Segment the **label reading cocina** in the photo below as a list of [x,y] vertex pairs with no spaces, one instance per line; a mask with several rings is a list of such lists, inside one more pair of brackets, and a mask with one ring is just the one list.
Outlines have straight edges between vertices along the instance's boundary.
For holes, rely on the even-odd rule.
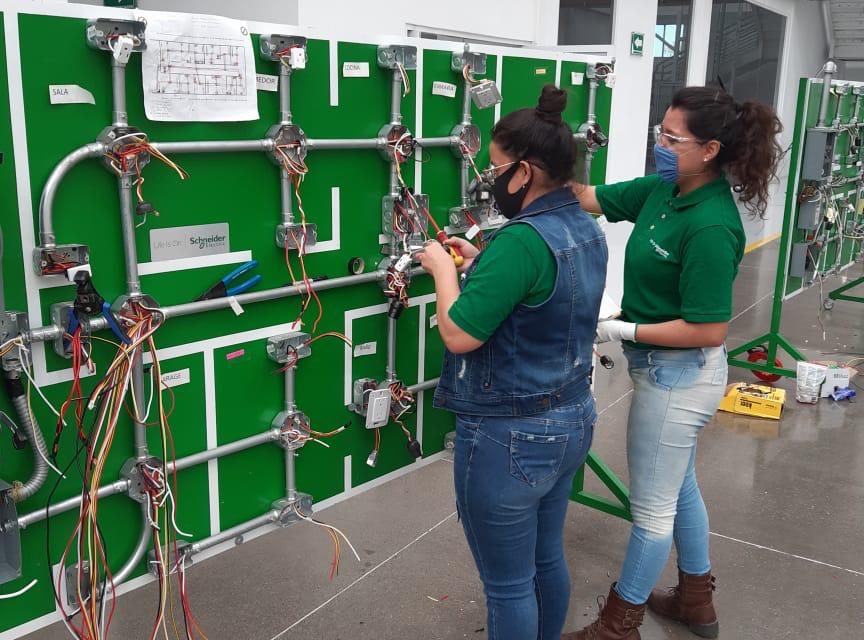
[[362,78],[369,77],[370,73],[369,62],[343,62],[343,77],[358,77]]
[[151,261],[158,261],[226,253],[230,252],[229,227],[227,223],[210,224],[158,229],[150,229],[150,238]]

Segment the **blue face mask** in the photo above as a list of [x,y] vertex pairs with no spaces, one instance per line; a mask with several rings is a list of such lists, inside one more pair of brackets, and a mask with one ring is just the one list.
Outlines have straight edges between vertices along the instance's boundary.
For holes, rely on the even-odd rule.
[[666,147],[659,144],[654,144],[654,151],[656,172],[662,181],[668,183],[677,183],[679,175],[678,166],[678,155]]

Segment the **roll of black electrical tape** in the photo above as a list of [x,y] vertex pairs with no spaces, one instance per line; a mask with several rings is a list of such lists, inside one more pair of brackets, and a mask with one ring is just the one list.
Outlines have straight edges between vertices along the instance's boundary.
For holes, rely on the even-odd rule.
[[360,257],[354,257],[349,260],[348,269],[349,273],[354,275],[358,275],[363,273],[365,269],[365,260]]

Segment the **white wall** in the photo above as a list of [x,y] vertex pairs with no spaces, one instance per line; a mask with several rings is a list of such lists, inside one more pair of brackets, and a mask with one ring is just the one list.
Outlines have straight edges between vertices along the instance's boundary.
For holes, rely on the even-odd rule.
[[476,34],[504,41],[533,43],[538,32],[538,9],[549,4],[543,0],[507,0],[467,2],[463,0],[441,0],[402,2],[395,0],[366,0],[362,2],[355,0],[300,0],[299,13],[300,24],[338,31],[367,32],[371,34],[406,35],[406,25],[412,25],[456,33]]
[[[776,12],[786,17],[786,34],[784,48],[781,59],[781,74],[778,84],[777,109],[784,126],[781,143],[784,149],[791,143],[794,125],[799,77],[815,75],[821,68],[827,55],[827,46],[819,3],[808,0],[750,0],[755,4]],[[688,85],[705,84],[712,0],[693,0],[694,4],[691,49],[688,64]],[[787,155],[778,171],[779,179],[772,187],[772,198],[764,221],[743,217],[749,244],[777,234],[781,229],[784,210],[789,156]]]
[[[653,73],[653,42],[657,11],[657,0],[618,0],[614,13],[613,37],[616,53],[615,76],[610,123],[610,140],[607,159],[607,182],[627,180],[644,175],[645,163],[646,141],[649,124],[651,88]],[[620,301],[623,294],[624,249],[632,229],[631,223],[622,223],[607,226],[606,232],[610,255],[608,268],[607,289],[613,299]],[[645,33],[644,56],[630,56],[631,32]]]
[[[219,15],[242,20],[273,22],[285,24],[298,24],[298,5],[300,0],[256,0],[249,2],[238,2],[231,0],[138,0],[138,8],[142,10],[158,10]],[[95,5],[103,5],[103,0],[69,0],[76,3]]]

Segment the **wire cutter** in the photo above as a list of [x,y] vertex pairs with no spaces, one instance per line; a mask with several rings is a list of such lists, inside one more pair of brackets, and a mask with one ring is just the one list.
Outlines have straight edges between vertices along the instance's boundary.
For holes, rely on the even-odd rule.
[[[73,276],[77,287],[76,296],[66,329],[66,334],[73,335],[78,329],[82,319],[101,313],[106,320],[109,327],[119,340],[125,344],[131,344],[131,340],[122,330],[112,312],[109,303],[98,293],[93,284],[90,274],[85,271],[80,271]],[[64,339],[64,346],[68,349],[68,339]]]
[[256,285],[261,281],[262,277],[257,274],[242,283],[234,285],[233,282],[241,276],[258,266],[257,260],[252,260],[245,263],[225,276],[204,293],[195,300],[198,301],[233,296],[248,290]]

